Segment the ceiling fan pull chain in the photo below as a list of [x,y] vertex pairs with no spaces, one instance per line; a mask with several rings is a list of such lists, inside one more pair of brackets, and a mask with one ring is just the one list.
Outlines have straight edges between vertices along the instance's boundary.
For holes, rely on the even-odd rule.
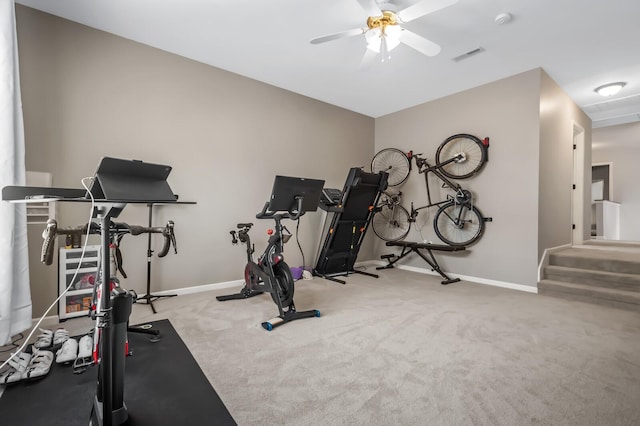
[[386,62],[384,61],[390,59],[390,53],[389,53],[385,35],[382,31],[380,36],[381,40],[381,46],[380,48],[381,62]]

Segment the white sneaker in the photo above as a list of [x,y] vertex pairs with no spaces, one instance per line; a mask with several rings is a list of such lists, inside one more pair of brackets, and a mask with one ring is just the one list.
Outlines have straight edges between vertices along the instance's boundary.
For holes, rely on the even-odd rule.
[[53,342],[52,342],[54,347],[57,346],[61,345],[68,340],[69,340],[69,333],[66,329],[62,328],[57,328],[53,333]]
[[57,351],[56,356],[56,363],[60,364],[64,364],[69,363],[73,361],[77,358],[78,350],[78,343],[74,338],[70,338],[63,343],[61,348]]
[[73,364],[74,373],[80,373],[85,371],[87,367],[93,364],[92,351],[93,342],[93,338],[89,335],[84,335],[80,340],[78,344],[78,355]]

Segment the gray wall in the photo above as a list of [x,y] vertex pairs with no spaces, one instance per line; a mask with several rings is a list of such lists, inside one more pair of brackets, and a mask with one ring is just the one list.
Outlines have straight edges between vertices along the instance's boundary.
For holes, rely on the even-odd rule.
[[574,122],[585,130],[585,151],[583,166],[585,174],[583,184],[577,186],[577,191],[582,191],[584,204],[582,209],[583,215],[583,239],[589,239],[590,217],[591,171],[590,136],[591,120],[575,104],[568,96],[543,70],[541,76],[540,105],[540,149],[539,166],[540,170],[539,189],[539,223],[538,256],[542,256],[544,249],[572,243],[572,216],[571,195],[573,179],[573,132]]
[[[475,194],[476,205],[485,216],[493,218],[493,222],[487,223],[485,234],[480,241],[465,252],[452,254],[438,253],[438,258],[444,270],[464,275],[531,286],[536,286],[538,222],[538,186],[540,71],[537,69],[376,119],[376,151],[386,147],[395,147],[407,151],[411,149],[433,159],[438,145],[449,136],[458,133],[469,133],[481,138],[490,136],[489,161],[479,175],[462,182]],[[414,172],[402,187],[406,208],[412,200],[418,205],[427,204],[423,177]],[[423,227],[421,236],[414,227],[406,240],[439,242],[432,225],[434,209],[429,217],[421,211],[417,224]],[[422,260],[414,256],[407,261],[408,266],[426,267]],[[378,243],[378,254],[389,252],[388,248]],[[437,181],[432,189],[438,189]]]
[[[540,68],[376,119],[367,117],[17,5],[17,14],[28,170],[52,172],[55,186],[80,187],[80,178],[91,175],[100,158],[105,155],[173,165],[169,183],[182,200],[197,201],[197,206],[156,206],[154,225],[160,226],[170,219],[176,222],[179,254],[152,260],[153,292],[240,279],[245,251],[230,244],[228,232],[239,222],[251,221],[268,197],[275,173],[325,179],[328,187],[341,187],[350,167],[367,165],[375,152],[386,147],[409,148],[433,158],[438,145],[451,134],[466,133],[492,138],[488,164],[478,176],[463,182],[475,195],[475,202],[485,216],[493,218],[481,240],[464,253],[438,254],[443,269],[462,275],[535,287],[537,283],[537,266],[542,249],[570,241],[570,233],[557,233],[552,218],[568,216],[566,194],[555,190],[555,184],[567,178],[564,128],[571,129],[572,120],[582,120],[585,116]],[[33,310],[38,315],[57,295],[57,267],[37,267],[41,227],[30,227]],[[128,287],[144,294],[146,275],[146,238],[127,237],[123,245]],[[304,216],[299,234],[308,265],[313,264],[321,213]],[[87,206],[59,203],[59,223],[65,227],[86,222],[89,215]],[[423,179],[415,172],[402,189],[407,208],[412,200],[419,206],[427,203]],[[428,212],[423,211],[407,240],[437,242]],[[359,260],[373,259],[391,251],[370,233]],[[146,224],[147,207],[130,205],[118,220],[138,224]],[[253,231],[258,253],[265,246],[262,234],[272,224],[260,220]],[[291,265],[301,265],[301,256],[295,244],[289,244],[285,252]],[[420,258],[409,258],[406,264],[422,268],[426,266]],[[557,112],[543,107],[558,97]],[[154,238],[155,250],[160,249],[160,238]],[[554,166],[550,176],[547,165]]]
[[[586,129],[585,140],[590,144],[590,120],[543,70],[537,69],[376,119],[376,151],[386,147],[396,147],[405,151],[412,149],[433,158],[438,145],[448,136],[458,133],[471,133],[481,138],[490,136],[489,162],[480,174],[464,182],[464,186],[474,191],[476,204],[485,216],[494,218],[486,226],[485,235],[465,253],[438,254],[444,269],[458,274],[533,287],[537,286],[537,267],[545,248],[571,243],[571,203],[573,122]],[[417,206],[427,204],[423,178],[415,172],[401,188],[407,209],[412,200]],[[414,226],[406,240],[439,242],[432,228],[433,209],[430,216],[421,212],[416,223],[423,227],[420,233]],[[584,235],[588,238],[590,206],[586,200],[584,207]],[[424,267],[423,260],[414,258],[406,262],[409,266]],[[386,246],[376,243],[377,255],[390,252]],[[584,184],[585,199],[589,201],[590,185]],[[590,165],[590,153],[587,146],[584,163]],[[438,188],[438,182],[434,181],[431,189]],[[591,182],[589,173],[584,182]]]
[[632,123],[602,128],[593,129],[592,145],[593,163],[612,163],[612,178],[613,188],[612,201],[620,202],[620,240],[640,241],[640,224],[638,220],[640,216],[640,190],[637,185],[640,180],[640,122]]
[[[170,219],[175,221],[179,254],[152,260],[152,291],[159,291],[241,279],[245,250],[231,245],[229,231],[239,222],[255,222],[253,236],[258,254],[265,246],[266,230],[273,222],[254,219],[269,196],[275,174],[325,179],[329,187],[342,187],[350,167],[366,165],[373,154],[374,119],[367,117],[40,12],[17,5],[17,21],[25,127],[27,170],[52,172],[54,186],[80,188],[80,178],[92,176],[101,156],[139,159],[174,166],[168,182],[182,200],[197,201],[197,206],[156,206],[154,224],[160,226]],[[57,266],[37,266],[42,226],[30,225],[33,313],[39,316],[57,295]],[[146,279],[146,237],[126,237],[122,245],[128,276],[125,286],[144,294]],[[321,213],[315,212],[302,217],[299,236],[308,264],[313,264]],[[74,226],[88,221],[89,205],[58,203],[58,219],[61,226]],[[117,220],[140,225],[147,223],[147,206],[129,205]],[[284,251],[291,266],[299,266],[303,260],[293,238]],[[364,248],[361,259],[371,258],[371,248]],[[160,250],[161,238],[155,238],[154,249]]]

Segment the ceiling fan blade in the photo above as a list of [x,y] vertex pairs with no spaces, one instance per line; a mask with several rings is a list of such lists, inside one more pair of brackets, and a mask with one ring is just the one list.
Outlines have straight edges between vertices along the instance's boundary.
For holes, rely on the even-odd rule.
[[381,16],[382,14],[381,10],[375,0],[358,0],[358,2],[368,15],[369,16]]
[[458,2],[458,0],[423,0],[396,13],[396,15],[401,21],[405,23],[418,18],[434,12],[452,5]]
[[338,39],[348,37],[364,34],[365,30],[361,28],[356,28],[358,29],[354,29],[337,33],[324,36],[313,39],[309,42],[312,44],[318,44]]
[[441,47],[437,44],[418,35],[408,30],[403,29],[400,36],[400,42],[401,42],[421,53],[427,56],[435,56],[441,51]]

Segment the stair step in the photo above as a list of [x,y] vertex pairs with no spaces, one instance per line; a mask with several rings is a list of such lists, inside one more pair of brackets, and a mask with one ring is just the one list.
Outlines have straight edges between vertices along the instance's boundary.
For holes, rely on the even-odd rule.
[[636,241],[614,240],[607,240],[596,239],[583,242],[583,245],[589,246],[597,248],[605,248],[603,249],[612,248],[622,248],[627,249],[640,250],[640,242]]
[[562,266],[549,265],[544,268],[544,277],[549,280],[588,285],[614,289],[625,290],[635,292],[640,292],[640,275],[585,269],[574,268]]
[[557,281],[545,279],[538,283],[539,294],[548,295],[554,295],[568,297],[574,300],[579,299],[579,300],[619,307],[629,308],[635,310],[640,310],[640,293],[617,289],[603,288],[587,285]]
[[638,251],[611,248],[606,250],[597,248],[590,247],[576,248],[576,247],[563,250],[549,254],[549,265],[593,270],[629,274],[640,274],[640,255]]

